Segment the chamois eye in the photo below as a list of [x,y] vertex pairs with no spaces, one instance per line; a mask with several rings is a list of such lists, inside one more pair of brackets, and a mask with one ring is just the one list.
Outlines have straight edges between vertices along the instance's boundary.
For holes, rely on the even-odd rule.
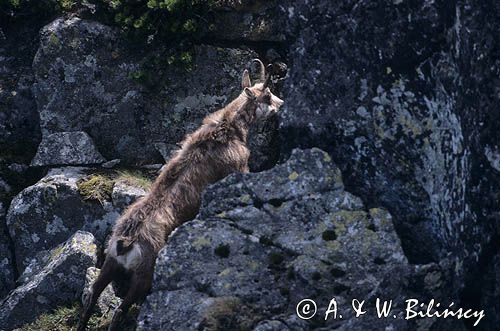
[[269,94],[267,94],[263,96],[263,102],[270,104],[271,102],[271,95]]

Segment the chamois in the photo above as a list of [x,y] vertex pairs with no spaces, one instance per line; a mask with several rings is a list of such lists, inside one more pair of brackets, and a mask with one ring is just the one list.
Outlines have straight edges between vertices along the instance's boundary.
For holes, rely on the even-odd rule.
[[199,209],[201,192],[209,184],[215,182],[234,172],[249,172],[248,161],[250,153],[246,145],[248,132],[251,125],[278,111],[283,102],[269,90],[270,74],[259,59],[254,59],[260,66],[260,82],[252,86],[248,70],[244,70],[242,80],[242,93],[225,107],[207,116],[198,129],[184,138],[179,149],[164,168],[146,196],[132,204],[117,221],[107,245],[106,256],[99,276],[92,286],[88,296],[84,300],[83,308],[78,327],[79,331],[84,331],[98,298],[108,284],[114,281],[120,291],[118,295],[125,297],[114,313],[108,330],[117,330],[119,322],[132,304],[144,300],[150,290],[156,257],[171,232],[181,224],[195,217]]

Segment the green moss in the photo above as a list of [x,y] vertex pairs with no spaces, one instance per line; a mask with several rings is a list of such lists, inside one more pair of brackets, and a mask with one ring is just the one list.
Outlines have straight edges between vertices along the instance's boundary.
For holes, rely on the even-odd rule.
[[102,204],[106,201],[110,201],[112,193],[114,182],[112,179],[104,175],[97,174],[93,174],[86,177],[82,179],[77,182],[78,191],[82,196],[86,200],[94,200],[98,201]]
[[289,174],[289,177],[288,175],[289,180],[294,181],[299,177],[299,174],[295,171],[293,171],[293,172]]
[[251,320],[251,316],[237,297],[222,297],[220,298],[214,298],[213,302],[205,311],[203,315],[202,327],[201,329],[209,331],[222,330],[249,330],[254,320]]
[[55,248],[51,251],[50,260],[54,260],[58,258],[62,253],[64,249],[64,248],[62,245]]
[[76,4],[75,1],[71,0],[59,0],[58,2],[61,7],[64,11],[68,11],[72,9],[75,5]]
[[193,241],[192,246],[198,251],[206,247],[210,247],[211,245],[211,240],[208,238],[204,237],[200,237]]
[[98,201],[102,204],[107,201],[111,201],[114,184],[117,182],[122,182],[132,186],[139,187],[147,191],[151,187],[153,180],[143,172],[132,170],[122,170],[109,173],[98,173],[89,175],[81,179],[77,183],[78,191],[84,200],[89,200]]
[[52,33],[49,38],[49,42],[51,46],[58,47],[60,44],[59,38],[53,33]]
[[249,194],[245,194],[243,195],[238,199],[242,202],[242,203],[247,204],[252,200]]
[[145,71],[141,70],[137,70],[137,71],[132,72],[129,74],[129,78],[137,82],[137,83],[146,84],[147,82],[148,76]]
[[352,211],[342,210],[331,214],[331,217],[334,222],[336,229],[342,224],[347,227],[354,225],[358,223],[366,227],[369,223],[368,220],[368,214],[364,211]]
[[216,214],[216,217],[221,218],[226,218],[227,214],[226,216],[226,212],[223,211],[223,212]]

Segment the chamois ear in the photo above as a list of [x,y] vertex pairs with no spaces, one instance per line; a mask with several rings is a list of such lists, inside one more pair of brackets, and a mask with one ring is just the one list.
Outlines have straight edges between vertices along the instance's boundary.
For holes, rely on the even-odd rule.
[[242,88],[246,88],[251,86],[251,82],[249,72],[246,68],[243,73],[242,80]]
[[246,88],[245,86],[244,91],[248,98],[252,99],[250,100],[254,100],[256,99],[256,95],[255,94],[252,90],[247,87]]

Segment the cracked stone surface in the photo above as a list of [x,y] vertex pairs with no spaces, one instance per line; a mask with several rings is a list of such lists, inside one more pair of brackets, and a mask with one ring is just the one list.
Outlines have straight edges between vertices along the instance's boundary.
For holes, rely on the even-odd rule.
[[80,193],[78,187],[78,182],[96,171],[95,169],[80,167],[52,168],[47,175],[34,185],[28,187],[18,194],[12,201],[7,216],[7,226],[15,248],[18,271],[22,273],[40,251],[49,250],[63,242],[77,230],[82,230],[92,232],[99,243],[103,244],[116,220],[127,206],[136,199],[145,194],[144,190],[119,182],[115,184],[108,201],[99,202],[94,200],[85,200]]
[[96,263],[97,246],[93,235],[87,232],[78,231],[65,242],[52,250],[51,250],[46,261],[40,262],[40,266],[36,266],[37,272],[29,276],[25,282],[12,291],[0,305],[0,329],[11,330],[24,324],[32,322],[36,317],[45,312],[49,312],[59,306],[72,303],[80,297],[85,283],[85,273],[88,268]]
[[44,137],[38,148],[37,153],[31,163],[32,166],[76,165],[98,164],[106,161],[99,152],[95,146],[90,136],[86,132],[77,131],[75,132],[60,132],[51,134]]
[[[198,127],[204,116],[222,107],[241,92],[241,75],[244,69],[252,67],[250,61],[258,55],[250,50],[202,45],[194,47],[193,68],[190,72],[171,66],[146,69],[141,65],[145,55],[132,53],[126,46],[126,41],[117,30],[98,22],[73,17],[68,19],[60,17],[44,27],[40,33],[40,46],[33,62],[35,76],[34,93],[40,118],[40,125],[43,138],[48,139],[52,133],[71,131],[84,131],[92,138],[98,149],[106,159],[122,159],[122,164],[137,165],[161,162],[161,152],[155,146],[167,144],[177,144],[185,135]],[[159,90],[153,90],[132,78],[138,75],[164,79],[155,83]],[[161,56],[153,52],[147,56]],[[258,133],[270,136],[270,132]],[[262,143],[270,143],[265,138]],[[261,163],[266,164],[266,158]]]
[[234,174],[208,188],[204,195],[201,210],[197,219],[178,228],[169,238],[166,247],[161,251],[157,260],[152,293],[142,306],[138,324],[139,330],[180,329],[196,329],[209,325],[238,329],[248,327],[263,330],[274,325],[286,324],[285,330],[305,330],[321,327],[355,330],[365,328],[406,330],[414,325],[402,319],[353,318],[352,311],[345,311],[343,320],[330,320],[324,323],[324,315],[306,322],[298,320],[295,315],[295,306],[302,298],[314,298],[318,304],[318,309],[324,312],[331,298],[335,296],[340,306],[350,304],[351,297],[372,302],[380,295],[395,298],[395,314],[402,316],[402,300],[407,295],[416,295],[408,284],[433,273],[437,275],[428,284],[433,290],[418,289],[418,296],[437,295],[442,288],[440,267],[429,265],[416,271],[414,267],[409,265],[393,226],[391,215],[381,208],[365,208],[360,199],[345,191],[340,172],[328,154],[318,149],[295,150],[287,162],[268,171],[252,174]]
[[[283,3],[283,15],[288,15],[288,31],[294,44],[290,46],[289,74],[284,86],[285,102],[280,120],[283,149],[287,151],[297,147],[319,147],[330,153],[342,172],[348,190],[359,196],[367,205],[384,207],[391,213],[406,255],[411,263],[426,263],[451,259],[457,274],[451,281],[457,290],[470,286],[469,304],[480,300],[476,285],[484,275],[477,263],[490,260],[495,253],[490,247],[499,240],[499,194],[498,149],[500,120],[498,84],[499,68],[495,36],[499,30],[499,2],[489,1],[473,4],[467,1],[393,1],[384,5],[372,0],[342,1],[333,5],[327,0]],[[456,290],[449,293],[458,303],[461,299]]]
[[8,239],[5,232],[5,216],[6,212],[2,202],[0,202],[0,301],[14,286],[14,272],[12,264],[12,254],[8,243]]

